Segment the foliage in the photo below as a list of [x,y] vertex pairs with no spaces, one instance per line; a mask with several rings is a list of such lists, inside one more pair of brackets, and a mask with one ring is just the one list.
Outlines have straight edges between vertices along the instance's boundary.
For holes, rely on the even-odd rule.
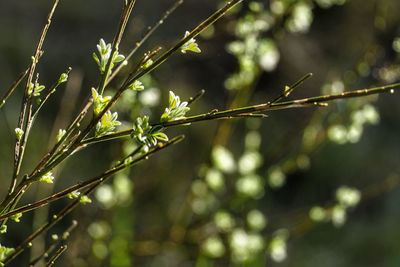
[[[98,203],[106,210],[113,210],[116,227],[112,236],[109,222],[95,220],[87,227],[94,256],[99,263],[111,253],[110,260],[113,266],[130,266],[129,247],[124,239],[126,234],[133,235],[132,231],[117,232],[121,229],[132,228],[126,218],[117,215],[127,213],[126,207],[131,208],[133,183],[129,178],[129,169],[181,141],[185,137],[168,132],[171,127],[190,126],[201,121],[224,120],[211,143],[209,159],[200,169],[198,177],[191,179],[171,232],[172,242],[183,248],[187,242],[196,249],[185,257],[198,266],[209,266],[221,262],[234,266],[264,266],[271,259],[279,263],[286,259],[291,230],[282,225],[271,225],[267,213],[260,204],[269,192],[283,188],[292,173],[309,168],[312,163],[312,153],[324,144],[332,142],[340,145],[359,142],[366,124],[378,124],[380,116],[372,104],[375,99],[362,97],[395,92],[400,86],[396,84],[345,92],[343,79],[330,80],[316,97],[289,99],[312,74],[307,74],[292,84],[284,85],[278,97],[254,105],[248,104],[262,75],[276,70],[281,58],[281,53],[278,39],[285,35],[306,33],[312,25],[314,3],[323,8],[343,4],[347,1],[291,1],[277,0],[268,5],[261,1],[246,2],[234,0],[225,4],[191,31],[186,31],[182,38],[165,51],[158,47],[137,57],[136,51],[181,2],[177,2],[126,56],[118,51],[136,0],[123,0],[122,15],[112,44],[100,39],[92,56],[98,68],[99,82],[87,93],[90,97],[78,114],[70,123],[51,136],[56,142],[32,169],[24,161],[25,152],[33,126],[44,105],[62,84],[69,83],[71,68],[61,74],[52,86],[40,85],[37,68],[43,53],[43,44],[59,1],[55,0],[50,11],[29,67],[1,98],[1,109],[8,103],[8,99],[22,82],[26,80],[15,135],[15,148],[13,170],[9,187],[0,205],[0,234],[6,236],[14,234],[7,231],[10,219],[17,223],[27,220],[22,214],[42,208],[62,199],[70,202],[60,211],[52,211],[46,223],[32,232],[21,244],[13,248],[0,246],[0,264],[9,265],[40,236],[50,232],[57,223],[66,218],[76,207],[86,205],[85,209],[94,209],[92,203]],[[177,52],[199,54],[203,50],[195,38],[228,13],[236,19],[232,21],[229,34],[235,39],[227,45],[227,50],[237,61],[237,70],[227,77],[225,85],[231,100],[226,109],[213,109],[193,115],[193,103],[203,95],[203,91],[184,102],[174,91],[169,91],[167,107],[159,103],[158,90],[153,88],[156,81],[149,75]],[[58,173],[64,162],[75,158],[75,154],[98,143],[105,143],[113,139],[123,140],[120,156],[113,155],[113,161],[99,174],[71,181],[70,185],[62,189],[50,187],[55,192],[23,205],[21,200],[34,184],[50,186],[60,180]],[[277,110],[309,108],[316,108],[311,119],[305,126],[301,144],[280,160],[270,163],[262,149],[263,138],[259,121]],[[340,186],[336,192],[334,203],[326,206],[318,204],[308,210],[307,219],[312,223],[330,222],[337,227],[343,226],[350,211],[364,199],[360,190],[347,186]],[[43,260],[49,267],[67,250],[66,241],[78,223],[74,221],[61,236],[54,234],[46,249],[29,261],[32,266]],[[246,124],[239,154],[230,143],[231,130],[236,118],[245,118]],[[339,110],[320,109],[336,99],[340,101],[332,105]],[[398,38],[393,41],[393,50],[399,52]],[[156,116],[153,107],[161,108],[161,115]],[[145,248],[163,247],[150,242]],[[118,74],[122,74],[122,82],[113,81]],[[132,64],[132,55],[136,56],[136,64]],[[109,247],[106,240],[112,240]]]

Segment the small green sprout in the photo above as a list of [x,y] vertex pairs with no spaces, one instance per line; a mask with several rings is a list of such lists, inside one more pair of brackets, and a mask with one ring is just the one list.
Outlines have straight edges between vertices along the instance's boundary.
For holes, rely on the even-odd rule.
[[135,80],[133,83],[128,86],[128,89],[134,91],[140,91],[144,90],[144,86],[143,83],[138,80]]
[[28,88],[28,94],[31,95],[36,96],[40,96],[40,94],[45,88],[45,86],[43,85],[38,84],[40,83],[35,82],[35,84],[31,83],[30,84]]
[[104,97],[98,93],[96,89],[94,88],[92,88],[92,94],[94,110],[94,114],[97,115],[105,108],[111,99],[111,97],[110,96],[106,96]]
[[[106,44],[104,40],[100,39],[98,46],[97,44],[98,55],[94,52],[92,55],[99,68],[101,74],[103,74],[106,72],[106,68],[108,63],[109,62],[112,50],[111,44]],[[112,70],[116,63],[119,63],[125,60],[125,56],[122,55],[117,52],[119,51],[115,51],[113,54],[111,63],[110,68]]]
[[0,244],[0,266],[4,266],[3,262],[4,262],[9,255],[14,252],[14,248],[11,248],[5,247]]
[[11,216],[10,219],[18,223],[19,223],[22,216],[22,213],[18,213],[16,214]]
[[21,140],[24,133],[24,132],[23,130],[19,128],[15,128],[15,132],[17,140],[19,141]]
[[150,67],[153,63],[153,60],[151,59],[149,59],[145,61],[141,66],[142,69],[146,69]]
[[58,142],[63,138],[66,133],[66,130],[62,129],[59,129],[56,139],[57,139],[57,143]]
[[52,184],[54,183],[54,177],[52,173],[53,172],[49,172],[47,173],[40,178],[40,181],[45,183]]
[[80,203],[84,205],[92,203],[92,200],[86,195],[82,195],[80,198]]
[[[181,52],[185,54],[188,51],[196,53],[201,53],[201,50],[196,42],[197,41],[193,38],[190,39],[190,40],[183,45],[182,44],[181,51]],[[185,37],[186,37],[191,33],[187,31],[186,30]]]
[[167,135],[161,131],[164,129],[161,127],[152,127],[149,123],[149,118],[148,116],[144,116],[142,117],[138,117],[135,122],[133,126],[133,131],[131,135],[131,137],[137,141],[139,143],[144,145],[148,147],[151,147],[157,145],[158,141],[162,141],[165,142],[169,140]]
[[0,234],[4,234],[7,233],[7,225],[4,225],[0,226]]
[[188,104],[189,103],[185,101],[181,102],[180,97],[175,95],[171,90],[169,93],[169,107],[165,109],[165,110],[161,117],[161,122],[165,122],[177,120],[185,118],[185,114],[191,109],[187,106]]
[[104,136],[113,132],[117,126],[121,125],[121,122],[118,121],[118,113],[116,112],[112,113],[111,111],[107,111],[102,117],[101,119],[96,126],[96,134],[95,132],[96,137]]
[[68,198],[71,199],[76,199],[80,196],[80,192],[78,191],[74,191],[68,194],[67,195]]
[[56,83],[59,85],[63,83],[67,82],[68,78],[68,73],[62,73],[59,78],[58,82]]

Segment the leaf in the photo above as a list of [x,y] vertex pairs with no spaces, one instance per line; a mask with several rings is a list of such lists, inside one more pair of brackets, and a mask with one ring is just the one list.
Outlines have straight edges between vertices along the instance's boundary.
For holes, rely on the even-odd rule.
[[49,172],[47,173],[40,178],[40,181],[43,182],[50,184],[53,184],[54,182],[54,177],[52,173],[53,172]]
[[10,217],[10,219],[18,223],[18,221],[19,223],[22,216],[22,213],[18,213]]
[[[201,53],[201,50],[196,42],[197,41],[193,38],[192,38],[184,44],[181,48],[181,52],[184,54],[189,51],[192,52],[197,53]],[[186,30],[185,37],[186,37],[191,33],[187,31]]]
[[140,91],[144,90],[144,86],[143,86],[142,82],[141,82],[138,80],[134,81],[132,84],[131,83],[128,87],[129,90],[136,91]]
[[92,203],[92,201],[87,195],[83,195],[82,197],[81,195],[79,202],[80,200],[80,203],[84,205]]
[[19,142],[21,140],[24,133],[24,131],[22,129],[18,128],[16,128],[15,131],[16,137]]
[[165,133],[159,132],[156,133],[152,135],[157,139],[161,141],[167,142],[169,139],[168,137]]

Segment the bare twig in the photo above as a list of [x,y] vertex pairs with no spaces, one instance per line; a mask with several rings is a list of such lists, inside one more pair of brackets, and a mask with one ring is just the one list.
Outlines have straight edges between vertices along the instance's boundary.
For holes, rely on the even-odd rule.
[[58,258],[65,252],[68,247],[67,245],[62,245],[49,260],[46,264],[46,267],[49,267],[54,266],[55,263]]
[[52,254],[56,252],[57,247],[63,246],[70,236],[72,231],[77,228],[78,222],[75,220],[73,220],[70,226],[63,233],[59,238],[57,235],[57,239],[53,240],[52,244],[40,255],[31,261],[29,265],[31,267],[35,266],[39,261],[44,260],[46,261],[50,258]]
[[19,85],[25,78],[27,75],[29,71],[30,67],[28,67],[28,69],[21,73],[17,80],[15,81],[1,98],[0,101],[0,110],[4,106],[8,99],[13,93],[15,90]]
[[[135,46],[129,53],[126,57],[126,59],[128,62],[131,58],[139,49],[154,33],[168,18],[184,1],[182,0],[178,0],[165,12],[161,19],[158,20],[156,24],[152,27],[150,27],[148,31]],[[123,63],[120,63],[112,73],[106,83],[106,85],[114,79],[116,75],[120,72],[124,65]]]

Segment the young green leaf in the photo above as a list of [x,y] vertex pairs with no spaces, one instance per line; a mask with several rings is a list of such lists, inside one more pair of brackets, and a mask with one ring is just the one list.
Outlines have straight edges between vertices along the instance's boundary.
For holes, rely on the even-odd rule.
[[191,109],[187,106],[188,104],[189,103],[185,101],[181,102],[180,97],[175,95],[171,90],[169,93],[169,107],[165,109],[164,113],[161,116],[161,122],[165,122],[177,120],[184,118],[185,118],[185,114]]
[[[181,52],[185,54],[185,53],[189,51],[192,52],[197,53],[201,53],[201,50],[196,42],[197,41],[193,38],[190,39],[190,40],[183,45],[182,44],[181,51]],[[185,37],[186,37],[191,33],[187,31],[186,30]]]
[[52,173],[53,172],[49,172],[47,173],[40,178],[40,181],[43,182],[50,184],[54,183],[54,177]]
[[138,80],[136,80],[128,86],[128,89],[134,91],[140,91],[144,90],[144,85]]
[[109,96],[104,97],[98,93],[96,89],[94,88],[92,88],[92,96],[93,100],[94,114],[97,115],[102,112],[102,111],[107,105],[111,99],[111,97]]
[[100,120],[96,126],[96,134],[95,132],[96,137],[104,136],[113,132],[117,126],[121,125],[121,122],[118,121],[118,113],[116,112],[112,113],[111,111],[107,111]]
[[142,117],[138,117],[135,122],[133,126],[133,131],[131,135],[131,137],[139,143],[143,145],[147,148],[155,146],[158,142],[159,141],[165,142],[169,140],[167,135],[161,131],[163,131],[163,127],[152,127],[149,123],[149,118],[148,116],[144,116]]
[[15,134],[18,141],[20,141],[24,133],[24,132],[23,130],[19,128],[15,128]]

